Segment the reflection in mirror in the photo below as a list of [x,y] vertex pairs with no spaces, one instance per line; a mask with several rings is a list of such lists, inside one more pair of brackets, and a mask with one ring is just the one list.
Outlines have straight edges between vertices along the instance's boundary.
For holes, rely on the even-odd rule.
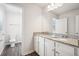
[[52,23],[52,27],[53,33],[61,34],[74,35],[79,36],[79,15],[73,15],[75,16],[70,16],[63,18],[55,19],[54,17],[51,22]]

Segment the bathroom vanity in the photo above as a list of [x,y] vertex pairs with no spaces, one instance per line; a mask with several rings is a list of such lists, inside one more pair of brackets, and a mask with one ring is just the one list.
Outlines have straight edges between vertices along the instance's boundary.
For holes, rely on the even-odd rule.
[[[51,25],[53,29],[51,30],[54,30],[50,33],[53,33],[51,34],[49,33],[50,34],[40,33],[36,33],[36,35],[34,35],[34,48],[37,53],[41,56],[79,56],[79,15],[72,15],[74,16],[69,16],[57,19],[53,19],[51,22],[52,22],[52,25]],[[56,36],[51,35],[54,34],[56,34]]]
[[40,34],[38,34],[34,36],[34,50],[41,56],[79,56],[79,40],[77,39],[67,38],[63,38],[53,37],[50,35]]

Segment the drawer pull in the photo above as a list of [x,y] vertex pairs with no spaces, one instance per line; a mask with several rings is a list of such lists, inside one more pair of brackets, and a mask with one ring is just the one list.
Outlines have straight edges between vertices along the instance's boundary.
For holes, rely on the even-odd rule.
[[59,54],[61,54],[57,51],[54,51]]
[[55,49],[52,49],[53,52]]

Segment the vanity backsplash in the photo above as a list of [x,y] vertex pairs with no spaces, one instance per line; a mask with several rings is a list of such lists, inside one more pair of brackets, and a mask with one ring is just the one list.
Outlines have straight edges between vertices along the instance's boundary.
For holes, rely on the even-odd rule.
[[35,32],[32,34],[36,35],[34,34],[38,34],[51,35],[53,37],[66,38],[68,38],[79,39],[79,35],[77,35],[65,34],[55,33],[43,32]]

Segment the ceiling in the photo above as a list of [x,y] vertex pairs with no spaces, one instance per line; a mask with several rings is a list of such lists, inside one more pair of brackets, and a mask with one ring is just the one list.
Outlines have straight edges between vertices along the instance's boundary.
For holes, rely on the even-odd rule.
[[[63,6],[53,10],[49,11],[50,12],[56,14],[61,14],[72,10],[77,9],[79,8],[79,3],[64,3]],[[36,5],[42,8],[48,7],[46,6],[50,3],[14,3],[11,5],[15,5],[20,6],[22,7],[27,5],[28,4]]]
[[64,4],[63,5],[63,6],[56,9],[50,11],[51,13],[60,14],[65,13],[72,10],[79,9],[79,3],[66,3]]

